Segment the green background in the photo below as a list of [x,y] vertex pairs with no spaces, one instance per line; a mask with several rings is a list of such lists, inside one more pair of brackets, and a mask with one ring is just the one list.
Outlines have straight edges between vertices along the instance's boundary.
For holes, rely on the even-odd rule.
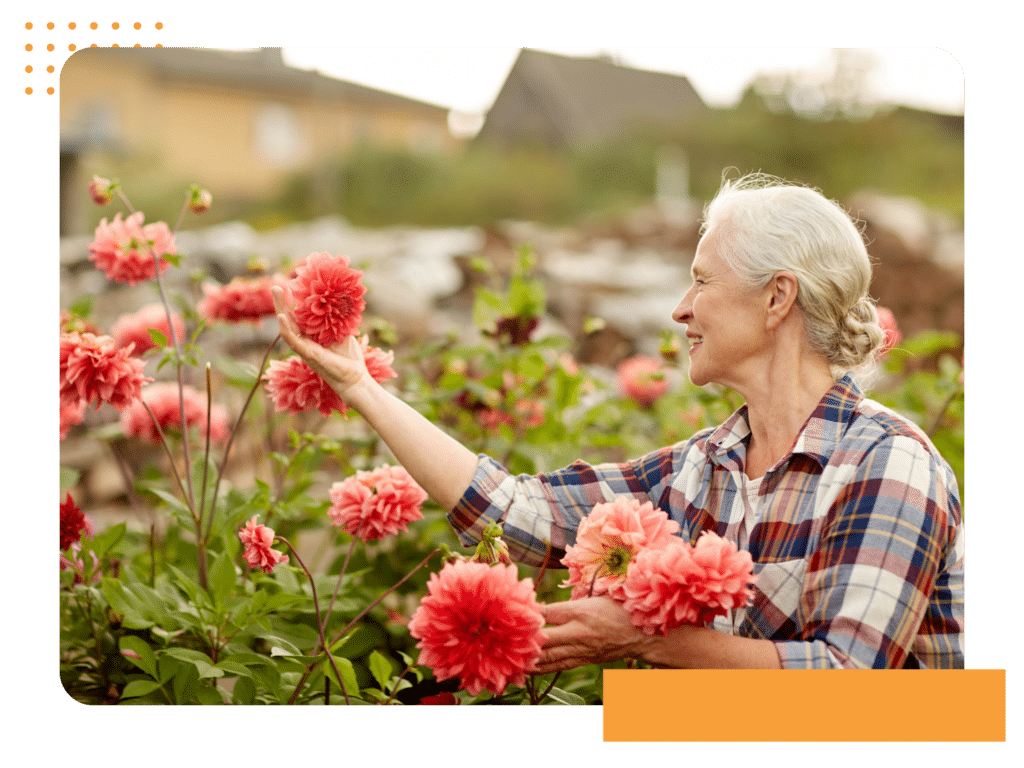
[[[852,4],[731,2],[709,8],[644,0],[629,3],[459,2],[354,4],[338,1],[321,10],[306,1],[282,4],[190,2],[150,6],[134,3],[18,2],[2,11],[4,127],[5,278],[0,283],[8,360],[3,367],[5,452],[3,661],[6,755],[73,764],[206,765],[227,761],[416,764],[518,765],[524,763],[614,765],[631,760],[701,761],[708,764],[791,763],[794,757],[838,763],[900,765],[909,757],[1005,765],[1016,752],[1014,687],[1020,600],[1013,547],[1019,541],[1021,512],[1014,477],[1020,477],[1016,411],[1018,328],[1008,310],[1020,306],[1020,196],[1017,190],[1019,61],[1014,60],[1016,22],[986,10],[986,3],[934,3],[914,12],[887,1]],[[59,83],[43,69],[66,58],[70,42],[131,45],[394,45],[556,44],[725,45],[938,45],[952,52],[970,76],[968,208],[970,212],[971,423],[972,465],[969,666],[1008,669],[1008,744],[603,744],[599,709],[524,708],[308,710],[84,708],[63,693],[56,676],[56,601],[52,551],[56,443],[54,297],[57,218],[56,96],[45,95],[46,86]],[[766,690],[736,691],[736,732],[763,707],[832,709],[843,718],[843,700],[778,701]],[[679,692],[679,733],[686,733],[687,710],[700,707],[699,691]],[[922,701],[952,723],[969,701]],[[28,62],[36,68],[32,76],[22,74]]]

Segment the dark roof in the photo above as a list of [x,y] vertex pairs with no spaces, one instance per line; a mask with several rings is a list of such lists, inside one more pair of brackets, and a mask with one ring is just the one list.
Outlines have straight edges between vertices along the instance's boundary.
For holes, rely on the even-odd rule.
[[534,120],[534,128],[541,121],[564,141],[608,138],[631,124],[644,121],[661,122],[671,121],[707,108],[687,78],[679,75],[641,70],[622,65],[606,57],[576,58],[523,48],[520,53],[480,132],[482,138],[495,137],[510,138],[515,132],[516,114],[538,109],[544,111],[544,121]]
[[293,68],[284,63],[280,48],[265,48],[237,51],[201,48],[162,47],[154,48],[97,48],[83,49],[73,54],[72,58],[94,56],[113,57],[140,62],[158,77],[253,89],[289,91],[303,94],[318,93],[325,97],[350,98],[379,103],[401,104],[447,115],[448,108],[330,77],[317,72]]

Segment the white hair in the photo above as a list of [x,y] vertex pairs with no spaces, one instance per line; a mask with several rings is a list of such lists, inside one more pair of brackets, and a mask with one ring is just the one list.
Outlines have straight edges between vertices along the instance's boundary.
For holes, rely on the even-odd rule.
[[826,359],[834,377],[868,366],[884,338],[873,301],[868,295],[872,269],[861,232],[844,209],[815,190],[757,172],[733,181],[725,181],[714,199],[705,208],[701,235],[713,235],[723,259],[749,287],[761,289],[780,271],[793,272],[798,282],[797,303],[804,317],[805,331],[810,347]]

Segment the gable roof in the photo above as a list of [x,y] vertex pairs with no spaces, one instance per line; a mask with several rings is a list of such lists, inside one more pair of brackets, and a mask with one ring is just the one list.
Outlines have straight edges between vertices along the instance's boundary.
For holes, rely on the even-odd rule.
[[320,73],[291,67],[284,63],[280,48],[263,48],[247,50],[232,50],[178,47],[138,48],[96,48],[83,49],[75,53],[75,57],[116,57],[123,61],[134,61],[145,67],[154,77],[172,80],[190,81],[253,90],[275,90],[281,92],[292,92],[305,96],[316,94],[325,98],[341,98],[420,109],[446,117],[448,108],[327,76]]
[[609,138],[632,124],[645,121],[660,122],[671,121],[708,108],[685,76],[641,70],[618,64],[606,57],[576,58],[523,48],[520,52],[478,135],[481,140],[515,141],[521,139],[540,139],[556,145]]

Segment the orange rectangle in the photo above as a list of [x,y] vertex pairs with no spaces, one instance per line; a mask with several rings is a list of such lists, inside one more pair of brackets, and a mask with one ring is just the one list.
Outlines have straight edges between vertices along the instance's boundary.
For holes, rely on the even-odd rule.
[[674,741],[1005,741],[1005,670],[682,670],[668,669],[620,670],[604,670],[604,741]]

